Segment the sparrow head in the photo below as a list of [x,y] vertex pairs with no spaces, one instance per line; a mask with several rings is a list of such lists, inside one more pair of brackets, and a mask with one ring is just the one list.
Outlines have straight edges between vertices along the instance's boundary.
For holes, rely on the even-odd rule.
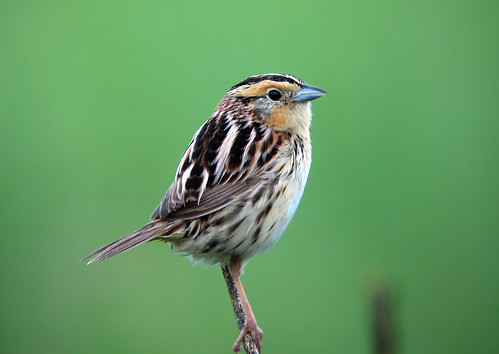
[[319,88],[311,86],[299,79],[291,75],[279,74],[265,74],[250,77],[232,87],[227,93],[226,97],[228,97],[243,105],[249,109],[253,117],[259,120],[264,124],[276,130],[284,130],[292,132],[299,132],[309,127],[311,119],[310,101],[325,95],[327,92]]

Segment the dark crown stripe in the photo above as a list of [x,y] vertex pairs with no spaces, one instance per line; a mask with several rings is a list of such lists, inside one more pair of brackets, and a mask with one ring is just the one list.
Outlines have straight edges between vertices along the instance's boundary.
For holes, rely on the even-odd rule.
[[301,85],[303,82],[299,79],[290,75],[282,74],[263,74],[265,75],[252,76],[233,86],[229,91],[233,90],[241,86],[247,85],[251,85],[267,80],[278,82],[287,82],[292,84]]

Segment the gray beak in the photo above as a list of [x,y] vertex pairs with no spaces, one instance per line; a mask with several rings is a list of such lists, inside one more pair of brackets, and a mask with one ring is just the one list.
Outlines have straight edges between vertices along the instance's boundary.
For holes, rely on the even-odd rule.
[[293,102],[301,102],[310,101],[318,98],[321,97],[327,93],[325,90],[310,85],[304,84],[302,89],[295,94],[294,97],[292,97],[290,101]]

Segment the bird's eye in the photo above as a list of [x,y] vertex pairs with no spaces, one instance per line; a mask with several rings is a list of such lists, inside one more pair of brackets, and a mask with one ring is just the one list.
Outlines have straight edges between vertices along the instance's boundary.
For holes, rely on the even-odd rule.
[[267,97],[273,101],[278,101],[282,96],[281,92],[277,90],[273,89],[274,90],[270,90],[267,94]]

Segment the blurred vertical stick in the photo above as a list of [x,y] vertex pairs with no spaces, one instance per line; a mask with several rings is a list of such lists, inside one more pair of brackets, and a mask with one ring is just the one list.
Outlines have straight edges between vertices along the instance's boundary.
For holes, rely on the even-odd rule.
[[395,332],[393,320],[393,296],[390,285],[385,281],[381,281],[376,284],[371,291],[370,298],[370,303],[372,314],[372,319],[373,352],[376,354],[391,354],[395,353]]
[[[227,264],[222,264],[221,267],[224,278],[225,279],[233,307],[236,317],[239,330],[242,329],[245,323],[245,313],[243,305],[240,300],[240,296],[234,284],[234,282],[228,266]],[[259,354],[256,345],[254,338],[249,333],[244,337],[243,344],[244,348],[247,354]]]

